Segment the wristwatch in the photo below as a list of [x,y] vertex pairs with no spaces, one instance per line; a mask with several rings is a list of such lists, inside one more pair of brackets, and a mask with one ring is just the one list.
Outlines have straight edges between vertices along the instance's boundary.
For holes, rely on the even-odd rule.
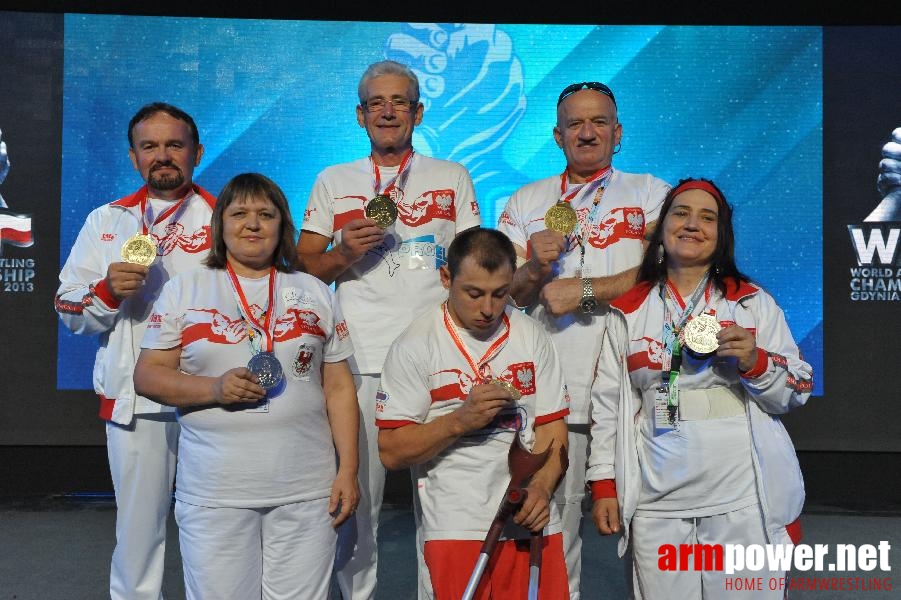
[[594,295],[594,291],[591,279],[586,277],[587,278],[582,278],[582,297],[580,301],[580,308],[583,313],[588,314],[592,313],[597,307],[598,303]]

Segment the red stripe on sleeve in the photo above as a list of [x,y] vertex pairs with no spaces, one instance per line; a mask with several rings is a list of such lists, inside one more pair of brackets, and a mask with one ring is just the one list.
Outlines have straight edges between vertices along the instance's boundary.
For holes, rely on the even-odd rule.
[[541,425],[558,420],[563,418],[571,412],[568,408],[565,408],[556,412],[536,417],[535,421],[535,425],[537,426]]
[[376,419],[375,423],[378,429],[396,429],[404,426],[417,424],[416,422],[408,420],[388,420]]

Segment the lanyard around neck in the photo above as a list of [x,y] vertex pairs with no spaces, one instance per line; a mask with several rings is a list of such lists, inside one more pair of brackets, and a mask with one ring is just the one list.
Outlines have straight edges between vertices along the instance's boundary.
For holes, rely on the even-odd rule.
[[142,217],[142,234],[147,235],[152,228],[172,216],[184,206],[187,199],[195,193],[193,188],[188,191],[186,195],[163,211],[159,215],[154,218],[152,205],[148,200],[148,196],[142,197],[140,206]]
[[261,352],[272,352],[274,345],[274,331],[275,319],[273,319],[274,307],[274,295],[277,272],[274,266],[270,268],[268,286],[268,296],[266,306],[264,310],[264,319],[262,325],[253,314],[242,288],[241,283],[231,265],[227,261],[226,270],[241,311],[244,320],[249,323],[247,327],[248,338],[253,344],[253,335],[251,325],[257,328],[263,336],[260,348]]
[[594,189],[601,185],[606,183],[612,170],[611,165],[600,169],[587,178],[584,182],[574,185],[572,190],[567,193],[569,186],[569,168],[567,167],[561,175],[561,194],[560,201],[570,203],[577,196],[584,196]]
[[561,195],[560,202],[571,203],[577,196],[581,199],[590,194],[594,194],[592,206],[589,213],[582,222],[578,224],[575,236],[580,248],[579,273],[584,267],[587,239],[596,217],[600,201],[613,173],[612,165],[600,169],[591,175],[585,182],[578,184],[567,193],[569,172],[568,166],[561,175]]
[[379,167],[370,155],[370,160],[373,171],[373,186],[375,195],[386,195],[390,196],[392,190],[398,187],[402,189],[409,172],[414,152],[413,148],[410,148],[401,160],[397,173],[387,182],[383,189],[381,182],[381,175]]
[[463,341],[460,336],[455,323],[449,313],[446,301],[443,307],[443,313],[444,325],[454,341],[456,346],[470,366],[473,372],[475,382],[480,382],[485,379],[490,378],[490,374],[483,373],[485,367],[499,352],[509,338],[510,330],[509,319],[505,311],[502,317],[502,325],[504,330],[500,336],[493,342],[480,359],[477,361],[470,355]]

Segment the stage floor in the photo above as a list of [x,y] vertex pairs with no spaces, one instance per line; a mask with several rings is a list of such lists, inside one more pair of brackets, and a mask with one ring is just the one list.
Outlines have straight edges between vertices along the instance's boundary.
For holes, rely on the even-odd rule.
[[[114,502],[108,496],[78,497],[0,498],[0,600],[96,600],[108,597],[108,564],[114,541]],[[830,556],[835,556],[838,544],[854,544],[858,552],[863,544],[878,546],[882,540],[892,545],[886,557],[889,566],[901,569],[901,515],[892,513],[858,514],[811,507],[802,517],[805,545],[825,544]],[[415,587],[414,529],[409,505],[385,505],[380,533],[379,585],[376,600],[412,600],[416,598]],[[843,578],[830,584],[831,591],[792,591],[788,597],[822,600],[868,598],[901,598],[901,577],[894,586],[893,573],[878,566],[874,570],[834,571],[792,571],[791,578],[796,585],[814,579]],[[626,597],[622,563],[616,556],[616,539],[601,536],[592,530],[584,535],[583,600],[614,600]],[[168,600],[180,600],[184,596],[176,526],[170,515],[164,594]],[[891,584],[892,590],[872,591],[875,579],[883,586]]]

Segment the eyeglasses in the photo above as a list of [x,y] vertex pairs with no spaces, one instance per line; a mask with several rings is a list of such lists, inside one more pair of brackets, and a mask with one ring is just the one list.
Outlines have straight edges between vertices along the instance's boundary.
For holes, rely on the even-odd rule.
[[361,103],[362,106],[372,113],[383,111],[388,104],[391,104],[396,111],[402,112],[406,112],[410,111],[419,104],[418,100],[409,100],[405,98],[392,98],[388,99],[377,97]]
[[575,93],[584,89],[590,89],[601,93],[609,97],[616,106],[616,101],[613,93],[607,85],[599,82],[582,82],[572,84],[563,89],[558,98],[557,107],[566,98]]

